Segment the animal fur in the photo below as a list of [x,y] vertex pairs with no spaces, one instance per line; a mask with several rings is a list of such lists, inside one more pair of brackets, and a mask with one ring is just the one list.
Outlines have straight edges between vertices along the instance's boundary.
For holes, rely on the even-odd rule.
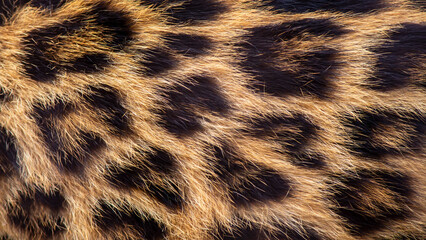
[[426,239],[426,166],[425,162],[426,62],[426,6],[423,0],[340,0],[334,1],[266,0],[2,0],[0,6],[0,240],[47,239],[204,239],[208,240],[387,239]]

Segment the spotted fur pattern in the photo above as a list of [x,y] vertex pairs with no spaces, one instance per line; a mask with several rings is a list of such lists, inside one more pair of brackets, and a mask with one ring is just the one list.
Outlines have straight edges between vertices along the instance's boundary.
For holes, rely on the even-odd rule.
[[0,6],[0,240],[51,239],[135,239],[278,240],[343,240],[360,239],[401,240],[426,239],[426,166],[425,162],[426,62],[426,2],[421,0],[61,0],[2,0]]

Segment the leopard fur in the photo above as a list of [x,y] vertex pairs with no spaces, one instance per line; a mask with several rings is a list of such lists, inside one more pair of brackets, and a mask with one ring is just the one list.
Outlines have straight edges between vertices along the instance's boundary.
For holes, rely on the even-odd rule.
[[426,3],[422,0],[149,0],[2,0],[0,4],[0,240],[51,239],[134,239],[281,240],[426,239],[426,166],[425,162],[426,62]]

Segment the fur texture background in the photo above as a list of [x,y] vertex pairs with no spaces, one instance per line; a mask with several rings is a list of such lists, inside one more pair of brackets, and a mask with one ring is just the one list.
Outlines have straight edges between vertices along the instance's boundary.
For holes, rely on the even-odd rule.
[[426,60],[426,5],[424,1],[392,0],[340,0],[334,1],[280,0],[1,0],[0,8],[0,239],[148,239],[264,240],[329,239],[426,239],[426,166],[425,162]]

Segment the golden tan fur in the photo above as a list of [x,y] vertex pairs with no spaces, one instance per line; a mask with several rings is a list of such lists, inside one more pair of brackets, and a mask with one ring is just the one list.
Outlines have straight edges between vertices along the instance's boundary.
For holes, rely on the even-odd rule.
[[[406,23],[426,26],[426,13],[406,0],[389,0],[386,7],[367,13],[316,11],[301,13],[279,12],[256,1],[218,0],[227,9],[210,20],[192,24],[170,24],[166,9],[180,3],[142,4],[131,0],[97,1],[73,0],[54,11],[23,5],[0,28],[0,86],[13,97],[0,105],[0,124],[17,139],[18,172],[7,177],[0,176],[0,240],[3,233],[13,239],[43,239],[47,237],[35,229],[31,234],[10,222],[10,204],[19,206],[19,194],[34,194],[34,186],[47,192],[59,189],[65,200],[65,206],[57,213],[64,219],[66,229],[52,239],[142,239],[129,223],[109,230],[99,228],[94,218],[100,198],[115,206],[129,206],[147,214],[165,226],[165,239],[213,239],[219,226],[230,231],[248,222],[273,235],[281,236],[282,229],[291,229],[308,239],[308,232],[312,230],[319,239],[424,239],[426,232],[426,170],[423,132],[417,140],[418,147],[414,150],[403,145],[416,133],[408,119],[419,117],[422,122],[426,111],[425,88],[418,85],[425,82],[425,55],[414,56],[419,65],[411,69],[410,83],[405,87],[389,91],[378,91],[365,87],[365,83],[374,73],[379,56],[373,49],[383,44],[391,33]],[[335,63],[338,67],[327,79],[330,87],[324,99],[301,89],[299,93],[281,96],[254,91],[250,87],[255,77],[237,65],[245,56],[238,50],[253,28],[306,19],[329,19],[347,32],[337,37],[325,34],[312,36],[307,32],[297,38],[277,43],[280,50],[274,64],[280,69],[296,73],[305,67],[300,59],[307,50],[329,48],[337,51]],[[123,49],[116,50],[108,44],[114,39],[90,19],[84,28],[52,40],[47,56],[64,69],[86,53],[107,54],[110,64],[93,72],[59,70],[53,83],[35,81],[25,73],[22,59],[27,55],[22,39],[31,31],[48,27],[88,12],[96,2],[104,2],[110,11],[124,11],[132,22],[130,27],[135,35]],[[214,145],[226,152],[225,145],[230,146],[232,154],[250,166],[267,166],[286,178],[290,186],[289,195],[276,200],[254,203],[249,206],[235,206],[225,189],[226,181],[216,179]],[[365,171],[389,172],[408,176],[411,192],[403,205],[384,184],[372,176],[357,189],[363,200],[359,206],[367,216],[369,211],[383,214],[384,209],[403,209],[405,217],[388,218],[382,228],[356,235],[347,230],[350,223],[332,209],[338,204],[330,195],[345,187],[342,178]],[[230,108],[224,113],[218,114],[206,105],[196,105],[193,112],[203,129],[188,136],[171,133],[161,125],[161,113],[172,107],[164,92],[183,89],[195,83],[194,77],[200,75],[210,77]],[[91,132],[103,139],[105,147],[91,153],[78,174],[63,171],[50,160],[51,150],[47,147],[34,112],[35,106],[47,106],[57,103],[58,99],[72,104],[72,111],[51,122],[64,140],[63,148],[71,152],[78,151],[81,138],[79,131]],[[170,209],[141,189],[113,187],[105,178],[111,164],[129,167],[137,165],[151,167],[144,160],[156,149],[167,151],[176,161],[175,168],[168,175],[151,170],[147,181],[168,188],[175,184],[183,200],[182,208]],[[307,152],[321,154],[326,166],[316,169],[294,165],[287,147],[288,139],[277,140],[276,135],[248,134],[257,119],[282,116],[295,120],[300,114],[316,127],[315,133],[308,137],[303,147]],[[372,137],[374,146],[395,149],[400,153],[387,154],[378,160],[355,154],[346,146],[354,142],[348,121],[363,120],[360,111],[401,116],[395,125],[378,126]],[[85,96],[94,92],[88,87],[105,84],[116,90],[130,125],[128,133],[118,133],[103,120],[109,114],[91,106]],[[205,52],[194,57],[178,53],[168,47],[164,34],[181,33],[207,37],[212,44]],[[147,50],[160,48],[171,54],[177,65],[153,76],[145,75],[146,66],[139,64],[148,60]],[[35,204],[31,214],[51,221],[47,206]],[[271,132],[286,131],[289,139],[304,134],[300,129],[285,125]],[[256,178],[259,171],[255,168],[243,174]],[[138,162],[127,161],[133,156]]]

